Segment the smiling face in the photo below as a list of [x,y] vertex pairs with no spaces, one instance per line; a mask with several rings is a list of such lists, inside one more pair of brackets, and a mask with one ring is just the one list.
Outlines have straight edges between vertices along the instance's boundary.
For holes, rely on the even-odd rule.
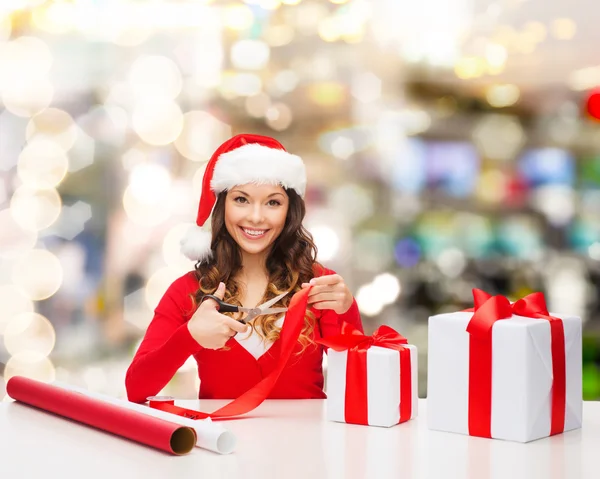
[[244,253],[254,255],[268,253],[272,245],[284,228],[289,205],[289,199],[283,187],[265,184],[261,185],[251,184],[236,186],[227,192],[225,203],[225,225],[228,232]]

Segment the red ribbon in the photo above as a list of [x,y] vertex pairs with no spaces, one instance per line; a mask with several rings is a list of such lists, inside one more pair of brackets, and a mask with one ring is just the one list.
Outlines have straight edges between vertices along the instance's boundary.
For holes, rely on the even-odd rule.
[[205,419],[209,417],[215,419],[239,416],[252,411],[264,401],[272,390],[286,365],[295,347],[304,324],[304,318],[307,308],[308,294],[311,288],[309,287],[298,292],[292,297],[280,335],[281,346],[280,355],[277,366],[270,374],[240,396],[231,402],[211,413],[207,413],[189,409],[162,402],[150,402],[150,407],[173,413],[185,417],[193,419]]
[[470,337],[469,376],[469,417],[468,422],[470,435],[491,438],[492,386],[492,328],[496,321],[506,319],[516,315],[547,320],[550,324],[553,380],[551,414],[551,435],[562,433],[564,429],[566,400],[566,367],[564,325],[561,319],[549,315],[543,294],[538,292],[528,295],[512,304],[505,296],[492,296],[482,290],[473,289],[474,307],[465,311],[475,311],[467,327]]
[[367,351],[372,345],[399,351],[401,376],[400,391],[401,395],[400,406],[400,423],[410,419],[412,410],[412,394],[410,349],[406,348],[407,340],[393,329],[385,325],[378,328],[372,336],[366,336],[349,323],[344,322],[342,326],[342,334],[322,339],[317,342],[336,351],[348,351],[346,371],[345,420],[348,423],[368,425],[367,370]]

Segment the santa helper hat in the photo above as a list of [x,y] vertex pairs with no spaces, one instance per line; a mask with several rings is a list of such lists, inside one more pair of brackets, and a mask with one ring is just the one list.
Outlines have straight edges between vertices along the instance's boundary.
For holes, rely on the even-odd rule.
[[218,194],[235,186],[251,183],[280,185],[287,189],[293,189],[303,198],[305,194],[306,184],[306,173],[305,166],[301,158],[288,152],[277,140],[266,136],[247,134],[239,134],[226,141],[214,153],[208,163],[203,178],[202,189],[195,226],[190,229],[181,241],[181,251],[185,256],[194,261],[206,262],[212,255],[211,243],[212,234],[209,228],[203,227],[211,215]]

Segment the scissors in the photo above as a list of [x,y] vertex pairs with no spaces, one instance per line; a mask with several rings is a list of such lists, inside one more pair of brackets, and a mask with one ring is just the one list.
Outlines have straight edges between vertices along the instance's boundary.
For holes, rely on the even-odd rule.
[[289,309],[287,308],[271,308],[271,306],[287,295],[289,292],[285,292],[266,302],[261,304],[254,308],[247,308],[227,303],[213,295],[207,295],[203,297],[202,301],[210,298],[214,300],[218,305],[217,309],[222,313],[227,312],[238,312],[247,313],[246,317],[239,319],[240,322],[246,324],[257,316],[268,314],[275,314],[285,312]]

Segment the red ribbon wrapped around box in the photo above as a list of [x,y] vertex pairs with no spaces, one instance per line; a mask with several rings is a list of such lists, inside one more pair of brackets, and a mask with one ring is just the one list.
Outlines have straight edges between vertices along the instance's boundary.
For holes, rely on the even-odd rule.
[[467,327],[469,335],[469,395],[468,426],[470,435],[491,438],[492,390],[492,327],[496,321],[510,318],[514,315],[536,318],[549,321],[551,334],[552,371],[553,377],[551,404],[551,424],[550,435],[563,433],[565,421],[566,389],[565,334],[562,320],[549,315],[543,294],[538,292],[529,295],[511,304],[505,296],[492,296],[482,290],[473,289],[474,307],[465,311],[475,311]]
[[400,423],[407,421],[411,418],[412,410],[412,390],[411,353],[406,339],[390,327],[384,325],[378,328],[372,336],[367,336],[348,323],[342,323],[342,334],[322,339],[317,342],[338,352],[347,351],[345,406],[344,413],[346,423],[368,425],[368,396],[367,351],[374,346],[395,350],[399,352],[401,374],[400,379]]

